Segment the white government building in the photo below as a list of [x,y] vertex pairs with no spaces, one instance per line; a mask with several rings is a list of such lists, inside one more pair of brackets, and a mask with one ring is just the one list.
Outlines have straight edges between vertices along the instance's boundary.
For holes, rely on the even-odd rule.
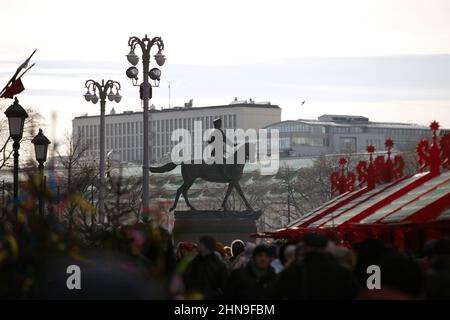
[[[223,128],[241,129],[246,130],[250,128],[259,129],[281,121],[281,108],[268,102],[255,102],[251,99],[242,101],[236,99],[227,105],[193,107],[192,100],[181,107],[157,109],[152,105],[149,112],[150,144],[152,157],[151,162],[157,162],[170,152],[175,143],[171,139],[172,130],[183,128],[191,131],[194,126],[194,121],[201,121],[203,131],[213,127],[213,120],[220,117],[222,121]],[[126,111],[119,114],[112,109],[110,113],[106,115],[106,152],[114,150],[115,154],[119,154],[122,162],[141,163],[143,152],[143,112]],[[81,145],[87,146],[86,157],[99,158],[99,133],[100,115],[89,116],[86,114],[72,119],[72,132],[75,140],[78,140]]]

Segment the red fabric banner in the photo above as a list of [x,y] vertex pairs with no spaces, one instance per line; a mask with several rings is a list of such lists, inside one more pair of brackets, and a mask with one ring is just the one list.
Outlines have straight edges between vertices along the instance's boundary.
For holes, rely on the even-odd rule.
[[25,89],[21,80],[21,78],[17,78],[19,79],[16,79],[6,88],[4,92],[0,97],[1,98],[9,98],[11,99],[16,95],[20,93]]

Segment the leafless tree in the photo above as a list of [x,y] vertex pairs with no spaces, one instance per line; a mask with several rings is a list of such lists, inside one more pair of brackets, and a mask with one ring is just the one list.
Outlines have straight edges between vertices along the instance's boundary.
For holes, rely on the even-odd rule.
[[405,175],[409,175],[417,173],[419,170],[418,156],[416,150],[416,146],[412,146],[407,149],[399,153],[402,157],[404,161],[404,165],[403,174]]
[[[32,107],[25,108],[28,114],[28,118],[26,118],[24,125],[24,132],[21,144],[20,152],[21,156],[19,160],[23,163],[27,162],[33,154],[33,147],[31,143],[29,143],[33,138],[37,132],[37,130],[41,124],[42,116]],[[12,153],[13,153],[12,144],[9,134],[9,130],[8,119],[4,115],[0,121],[0,169],[6,166],[10,166]],[[6,99],[1,101],[0,108],[0,113],[3,113],[9,106]]]
[[141,207],[142,183],[142,177],[125,177],[123,174],[122,166],[120,166],[117,174],[112,173],[112,168],[108,167],[108,176],[106,190],[106,195],[105,209],[107,216],[107,223],[110,225],[117,225],[119,224],[138,220]]
[[[64,174],[62,179],[63,183],[62,187],[63,193],[62,197],[66,202],[67,204],[62,214],[64,219],[68,221],[69,229],[73,228],[76,210],[80,207],[78,202],[80,200],[86,199],[89,187],[95,185],[97,179],[95,162],[87,160],[86,153],[89,148],[89,143],[82,144],[80,139],[76,138],[69,134],[65,134],[66,154],[61,154],[59,150],[56,151],[58,164],[61,168]],[[82,220],[85,213],[85,209],[81,209],[81,214]]]

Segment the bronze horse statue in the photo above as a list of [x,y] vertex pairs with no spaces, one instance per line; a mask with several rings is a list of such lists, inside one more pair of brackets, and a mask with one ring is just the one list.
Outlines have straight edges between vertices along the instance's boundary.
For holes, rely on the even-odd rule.
[[[226,194],[221,206],[225,210],[227,210],[226,203],[234,187],[235,188],[246,205],[247,209],[252,210],[251,206],[245,197],[239,183],[239,181],[242,176],[245,163],[249,160],[250,148],[251,144],[247,141],[235,151],[234,154],[228,157],[234,157],[232,164],[228,164],[224,158],[223,164],[212,163],[214,164],[207,164],[203,160],[201,164],[189,163],[181,163],[181,171],[183,179],[183,183],[177,190],[174,203],[170,210],[171,212],[175,209],[180,196],[182,193],[188,207],[192,210],[196,210],[190,203],[188,197],[187,192],[197,178],[200,178],[206,181],[221,183],[228,183]],[[150,171],[154,173],[162,173],[171,171],[179,165],[171,162],[159,167],[150,167]],[[245,162],[241,164],[237,162],[238,154],[242,152],[241,148],[244,148]]]

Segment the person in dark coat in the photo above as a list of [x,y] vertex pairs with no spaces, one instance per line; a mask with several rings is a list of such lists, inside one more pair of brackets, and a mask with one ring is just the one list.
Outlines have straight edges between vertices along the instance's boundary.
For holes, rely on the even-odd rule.
[[222,296],[224,287],[228,276],[228,272],[226,266],[215,253],[215,239],[209,236],[200,237],[198,248],[198,255],[192,260],[183,274],[183,280],[187,294],[191,294],[200,293],[206,299],[216,299]]
[[352,272],[341,266],[337,262],[330,253],[326,251],[328,240],[327,238],[317,234],[305,234],[302,244],[299,245],[296,254],[298,260],[280,273],[276,285],[274,293],[274,298],[279,299],[310,299],[314,300],[345,299],[353,299],[357,296],[359,289],[358,283]]
[[376,239],[370,238],[360,243],[355,247],[357,255],[357,261],[354,272],[361,286],[365,287],[368,275],[367,272],[367,267],[371,265],[380,265],[383,257],[387,254],[388,250],[385,245],[380,239]]
[[230,262],[232,263],[236,262],[234,261],[239,258],[243,253],[245,249],[245,245],[243,241],[238,239],[237,239],[232,242],[231,247],[232,257],[230,258]]
[[252,258],[244,268],[237,269],[232,272],[225,289],[224,297],[227,299],[239,299],[246,300],[253,299],[257,300],[268,299],[271,297],[275,282],[276,274],[274,270],[270,265],[270,255],[269,248],[264,245],[259,245],[254,249]]
[[446,300],[450,299],[450,239],[440,239],[433,244],[433,248],[429,254],[430,258],[430,268],[426,274],[426,282],[425,299],[432,299],[430,300],[442,299]]

